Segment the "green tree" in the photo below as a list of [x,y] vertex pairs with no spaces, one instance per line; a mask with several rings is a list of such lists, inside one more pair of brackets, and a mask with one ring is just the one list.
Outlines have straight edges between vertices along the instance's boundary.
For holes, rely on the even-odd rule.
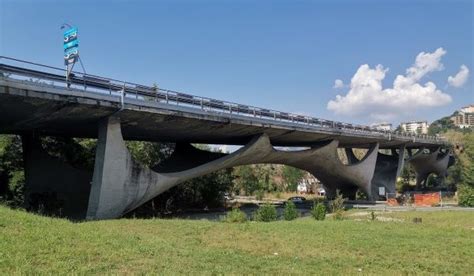
[[457,113],[457,112],[450,116],[444,117],[435,121],[431,123],[428,129],[428,134],[430,135],[434,135],[444,133],[449,130],[452,129],[458,129],[451,120],[450,118]]
[[0,198],[2,198],[10,205],[15,207],[20,206],[23,202],[24,180],[23,166],[22,145],[20,136],[12,135],[0,135]]
[[297,189],[298,184],[303,177],[305,172],[301,170],[290,166],[285,166],[283,167],[283,171],[282,173],[284,180],[286,183],[287,191],[295,192]]
[[460,161],[463,167],[462,170],[462,182],[463,184],[474,188],[474,133],[464,134],[464,155],[465,155]]
[[161,143],[141,141],[127,141],[126,145],[132,156],[134,160],[149,168],[153,168],[159,164],[171,155],[174,149],[173,144],[167,143]]
[[243,165],[245,166],[240,166],[236,168],[235,167],[234,173],[236,185],[236,189],[243,191],[245,195],[253,195],[255,191],[260,190],[260,183],[258,178],[252,166],[248,165]]

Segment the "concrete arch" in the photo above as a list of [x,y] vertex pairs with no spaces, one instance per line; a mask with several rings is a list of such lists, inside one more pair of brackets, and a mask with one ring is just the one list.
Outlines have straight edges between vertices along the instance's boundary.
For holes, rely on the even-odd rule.
[[143,167],[133,160],[125,145],[121,132],[120,119],[116,117],[109,117],[99,123],[99,140],[97,148],[95,167],[87,214],[87,219],[104,219],[118,217],[134,209],[163,192],[174,186],[187,180],[207,174],[217,170],[242,165],[261,163],[268,163],[285,164],[308,171],[318,177],[330,191],[340,190],[348,197],[355,196],[355,191],[360,188],[371,195],[371,181],[373,177],[378,148],[378,144],[374,144],[364,159],[356,163],[347,166],[341,163],[337,157],[338,140],[334,140],[324,145],[305,150],[287,152],[274,149],[267,135],[263,134],[251,140],[248,144],[232,154],[211,153],[197,149],[189,145],[178,145],[171,158],[153,169]]
[[87,214],[87,219],[104,219],[118,217],[134,209],[172,187],[187,180],[224,168],[254,163],[265,158],[270,153],[268,139],[253,139],[248,145],[229,155],[224,155],[216,153],[208,153],[197,149],[191,146],[178,146],[171,158],[162,165],[156,167],[157,172],[149,168],[144,167],[133,160],[125,145],[121,132],[120,119],[116,117],[109,117],[99,123],[99,139],[97,149],[95,167]]
[[372,180],[372,194],[374,198],[386,196],[384,195],[389,194],[396,195],[396,183],[397,179],[400,175],[403,168],[405,161],[404,156],[405,144],[399,147],[398,154],[395,149],[391,149],[391,155],[385,154],[379,152],[377,158],[374,176]]
[[430,150],[430,153],[424,153],[423,149],[418,150],[415,154],[410,157],[408,161],[413,167],[416,173],[416,186],[420,187],[426,184],[426,180],[431,173],[435,173],[436,174],[444,179],[447,175],[447,170],[450,166],[454,164],[455,160],[450,151],[443,152],[440,148]]

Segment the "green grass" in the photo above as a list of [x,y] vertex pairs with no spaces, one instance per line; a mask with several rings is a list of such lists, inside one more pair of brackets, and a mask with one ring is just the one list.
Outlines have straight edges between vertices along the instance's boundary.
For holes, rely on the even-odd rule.
[[[34,215],[0,206],[0,274],[24,273],[78,273],[82,274],[117,273],[147,273],[158,272],[162,274],[189,273],[196,274],[229,273],[238,274],[261,273],[286,274],[290,273],[335,274],[358,274],[360,268],[364,274],[472,274],[474,266],[474,212],[410,212],[377,215],[403,218],[403,222],[367,221],[365,217],[352,217],[364,220],[318,221],[308,218],[289,221],[262,223],[251,222],[239,224],[203,221],[153,219],[149,220],[130,219],[77,223]],[[415,224],[410,221],[414,216],[423,218],[423,223]]]

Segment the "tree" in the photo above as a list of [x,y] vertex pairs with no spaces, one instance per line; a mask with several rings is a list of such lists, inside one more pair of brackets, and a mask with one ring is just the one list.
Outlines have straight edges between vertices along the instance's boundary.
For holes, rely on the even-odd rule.
[[300,182],[304,175],[304,171],[301,170],[290,166],[289,166],[284,165],[282,174],[287,186],[287,190],[293,192],[297,190],[298,183]]
[[428,135],[434,135],[447,132],[448,130],[453,129],[458,129],[450,118],[458,113],[456,111],[453,115],[441,118],[431,123],[428,129]]
[[127,141],[126,145],[134,160],[147,167],[153,168],[163,161],[171,155],[174,149],[173,144],[169,143],[146,142],[144,141]]
[[463,158],[459,159],[463,167],[462,170],[462,182],[463,184],[471,187],[474,188],[474,133],[464,134],[464,154]]
[[243,191],[246,195],[253,195],[255,191],[259,190],[260,189],[260,185],[259,180],[254,170],[251,165],[243,165],[245,166],[240,166],[236,168],[235,167],[234,174],[235,178],[236,186],[235,188],[239,191]]
[[20,206],[23,202],[24,181],[22,147],[21,138],[15,135],[0,135],[0,195],[10,206]]

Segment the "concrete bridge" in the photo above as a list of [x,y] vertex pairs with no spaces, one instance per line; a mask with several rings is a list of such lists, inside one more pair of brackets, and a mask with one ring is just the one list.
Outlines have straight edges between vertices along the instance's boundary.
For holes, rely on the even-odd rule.
[[[246,164],[267,163],[284,164],[308,171],[322,181],[330,198],[339,190],[345,197],[354,198],[357,190],[364,191],[372,201],[395,193],[395,183],[406,160],[412,163],[417,173],[417,184],[422,184],[432,172],[445,177],[447,167],[454,162],[447,143],[435,137],[377,130],[369,127],[327,120],[195,96],[189,94],[74,72],[66,83],[64,70],[1,56],[0,71],[0,134],[21,134],[24,151],[26,186],[26,206],[31,195],[52,191],[64,202],[63,213],[72,218],[103,219],[116,218],[136,208],[170,188],[185,181],[217,170]],[[98,138],[94,171],[83,171],[61,162],[46,153],[39,143],[39,136],[58,136]],[[134,161],[126,148],[124,140],[141,140],[177,143],[171,158],[154,168],[146,168]],[[193,147],[191,143],[244,145],[241,149],[229,154],[203,151]],[[368,149],[366,156],[358,160],[353,152],[354,147]],[[344,148],[349,164],[342,163],[337,154],[337,148]],[[297,151],[280,151],[275,146],[306,147]]]

